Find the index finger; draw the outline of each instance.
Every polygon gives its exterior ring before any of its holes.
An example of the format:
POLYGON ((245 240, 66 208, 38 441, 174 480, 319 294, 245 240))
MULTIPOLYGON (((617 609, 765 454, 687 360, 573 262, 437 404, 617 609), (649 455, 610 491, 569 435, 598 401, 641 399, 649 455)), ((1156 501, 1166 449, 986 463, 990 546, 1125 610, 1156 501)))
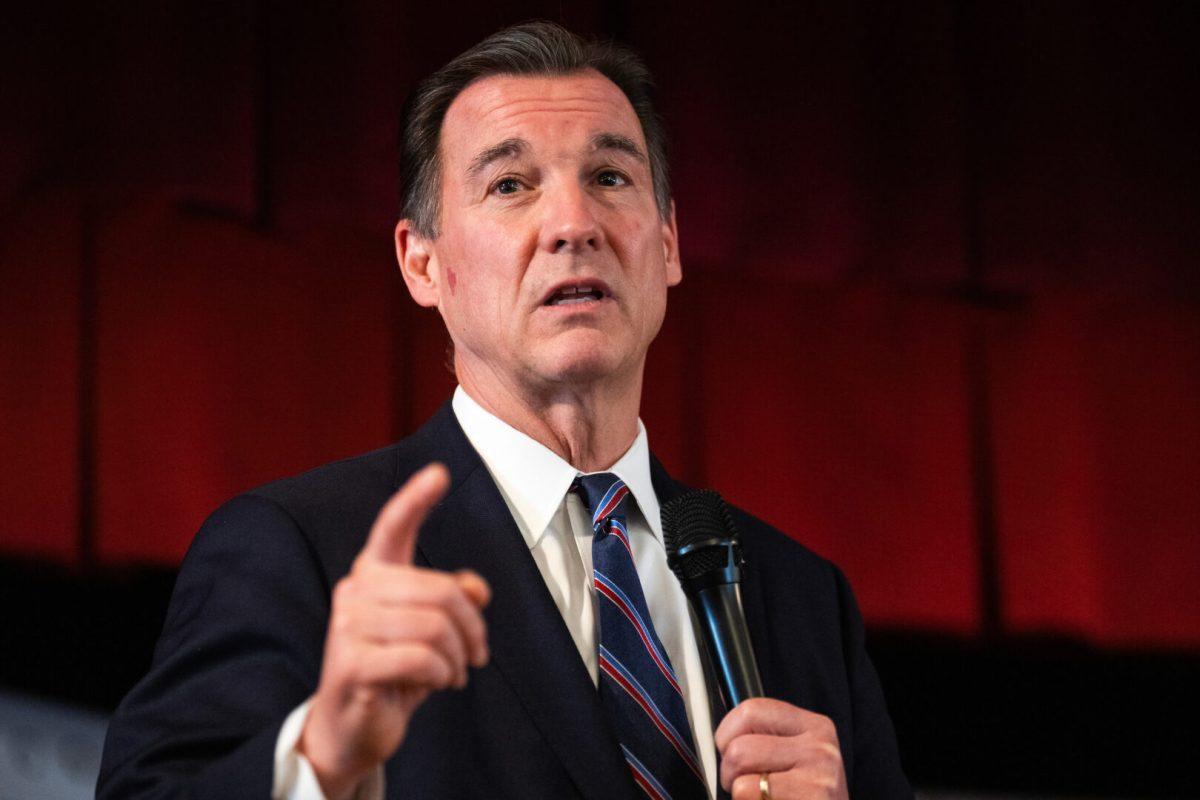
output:
POLYGON ((733 739, 744 734, 764 734, 780 736, 795 736, 822 725, 828 718, 785 702, 768 698, 752 698, 741 703, 725 716, 714 733, 714 744, 721 753, 733 739))
POLYGON ((395 564, 412 564, 417 531, 431 509, 442 498, 449 486, 449 474, 445 467, 438 463, 432 463, 415 473, 388 501, 379 512, 360 557, 395 564))

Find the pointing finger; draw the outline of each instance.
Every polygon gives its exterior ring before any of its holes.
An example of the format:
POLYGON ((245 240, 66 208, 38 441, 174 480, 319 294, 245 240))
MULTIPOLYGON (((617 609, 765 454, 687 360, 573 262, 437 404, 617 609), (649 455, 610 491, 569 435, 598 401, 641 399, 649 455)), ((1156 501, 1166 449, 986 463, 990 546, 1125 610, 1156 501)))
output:
POLYGON ((445 466, 434 462, 414 474, 405 484, 383 507, 377 517, 360 557, 396 564, 408 564, 412 562, 417 531, 429 512, 445 493, 449 485, 449 476, 445 466))

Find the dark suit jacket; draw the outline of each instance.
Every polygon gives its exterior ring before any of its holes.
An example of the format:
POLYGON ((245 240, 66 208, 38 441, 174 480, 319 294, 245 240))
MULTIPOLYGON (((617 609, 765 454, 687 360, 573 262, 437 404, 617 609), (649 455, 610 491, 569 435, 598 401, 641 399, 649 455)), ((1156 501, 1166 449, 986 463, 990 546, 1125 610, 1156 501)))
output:
MULTIPOLYGON (((436 459, 449 467, 452 488, 420 530, 417 563, 445 570, 472 567, 492 585, 493 599, 485 612, 492 658, 486 668, 474 670, 465 690, 435 693, 418 709, 400 751, 385 765, 389 798, 628 798, 639 797, 573 641, 491 476, 463 433, 448 403, 416 434, 390 447, 262 487, 227 502, 205 522, 183 562, 151 669, 117 709, 109 726, 98 789, 98 798, 267 798, 272 788, 274 744, 285 716, 316 690, 332 587, 351 567, 383 502, 417 469, 436 459)), ((766 694, 827 715, 836 723, 851 793, 854 798, 911 798, 875 671, 864 650, 862 621, 846 580, 837 568, 755 518, 735 511, 747 563, 743 585, 746 614, 766 694)), ((684 490, 653 461, 654 488, 664 502, 684 490)))

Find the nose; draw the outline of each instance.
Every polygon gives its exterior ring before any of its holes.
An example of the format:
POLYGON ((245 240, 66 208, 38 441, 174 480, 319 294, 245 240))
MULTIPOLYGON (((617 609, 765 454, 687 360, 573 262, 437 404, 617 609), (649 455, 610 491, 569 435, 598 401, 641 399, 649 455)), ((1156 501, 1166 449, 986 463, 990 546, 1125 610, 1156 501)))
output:
POLYGON ((603 234, 596 215, 595 201, 580 185, 571 183, 547 194, 544 198, 546 205, 546 214, 542 225, 541 244, 543 249, 553 253, 580 253, 599 249, 603 242, 603 234))

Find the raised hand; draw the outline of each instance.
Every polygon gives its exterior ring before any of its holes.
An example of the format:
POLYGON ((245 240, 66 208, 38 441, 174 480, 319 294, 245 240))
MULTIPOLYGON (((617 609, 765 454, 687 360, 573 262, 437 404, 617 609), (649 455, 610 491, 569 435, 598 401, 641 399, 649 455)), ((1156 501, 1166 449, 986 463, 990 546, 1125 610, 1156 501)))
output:
POLYGON ((400 747, 414 710, 435 690, 465 687, 469 666, 482 667, 488 660, 486 630, 481 611, 491 597, 487 583, 475 572, 446 573, 412 566, 417 531, 430 510, 444 494, 450 481, 444 467, 433 463, 417 473, 385 504, 349 574, 335 586, 320 679, 298 746, 310 763, 329 800, 351 796, 359 781, 400 747))

